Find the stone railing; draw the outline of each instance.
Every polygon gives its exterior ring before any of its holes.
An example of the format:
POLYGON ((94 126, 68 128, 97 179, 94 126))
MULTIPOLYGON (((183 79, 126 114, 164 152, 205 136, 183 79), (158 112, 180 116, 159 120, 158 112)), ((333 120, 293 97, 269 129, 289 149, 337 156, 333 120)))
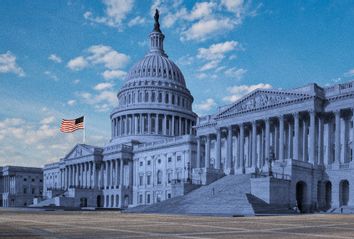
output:
POLYGON ((193 136, 189 135, 184 135, 182 136, 178 136, 162 140, 152 142, 143 144, 141 144, 134 146, 134 148, 140 150, 140 149, 144 149, 161 145, 165 145, 167 144, 179 142, 184 141, 191 140, 193 136))
POLYGON ((352 82, 349 82, 332 86, 324 88, 325 90, 326 95, 329 96, 340 94, 348 92, 354 91, 354 81, 350 81, 352 82))
POLYGON ((133 147, 128 145, 120 144, 116 144, 118 145, 109 146, 105 147, 104 150, 105 152, 118 151, 132 151, 133 147))

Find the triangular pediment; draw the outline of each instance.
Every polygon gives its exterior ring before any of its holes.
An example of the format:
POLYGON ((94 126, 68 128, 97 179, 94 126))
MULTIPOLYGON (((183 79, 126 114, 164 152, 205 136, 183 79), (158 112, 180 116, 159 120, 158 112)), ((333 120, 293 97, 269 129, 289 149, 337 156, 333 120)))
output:
POLYGON ((278 90, 268 89, 267 90, 263 89, 258 89, 241 98, 225 109, 220 112, 216 117, 221 117, 225 115, 235 114, 247 112, 254 111, 271 107, 283 104, 295 102, 295 101, 308 99, 311 96, 303 93, 295 92, 278 90))
POLYGON ((94 148, 92 147, 86 146, 88 145, 77 144, 66 156, 64 159, 70 159, 79 158, 85 156, 91 155, 94 154, 94 148))

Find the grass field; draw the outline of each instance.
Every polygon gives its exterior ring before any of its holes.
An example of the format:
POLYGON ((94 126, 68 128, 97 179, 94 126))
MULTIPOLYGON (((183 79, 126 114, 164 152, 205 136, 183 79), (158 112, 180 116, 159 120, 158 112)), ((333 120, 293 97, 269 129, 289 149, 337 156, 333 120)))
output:
POLYGON ((110 211, 94 211, 90 212, 78 211, 43 211, 11 209, 0 209, 0 238, 99 238, 222 238, 262 238, 269 239, 284 238, 288 239, 295 238, 354 238, 354 215, 338 215, 310 214, 306 215, 284 216, 244 217, 210 217, 143 214, 128 214, 110 211))

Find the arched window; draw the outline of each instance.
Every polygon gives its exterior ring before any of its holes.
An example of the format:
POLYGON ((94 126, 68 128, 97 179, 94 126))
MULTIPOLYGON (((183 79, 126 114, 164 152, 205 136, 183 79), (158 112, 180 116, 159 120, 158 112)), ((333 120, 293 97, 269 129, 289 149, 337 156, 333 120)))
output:
POLYGON ((169 97, 168 93, 165 93, 165 103, 168 104, 169 102, 169 97))
POLYGON ((138 102, 141 102, 142 100, 142 92, 139 91, 138 94, 138 102))
POLYGON ((162 172, 163 171, 159 170, 157 172, 157 184, 162 184, 162 172))
POLYGON ((145 93, 144 102, 148 102, 148 98, 149 96, 147 91, 145 91, 145 93))
POLYGON ((172 102, 170 103, 175 104, 175 95, 172 95, 172 102))
POLYGON ((152 91, 151 98, 151 102, 155 102, 155 91, 152 91))
POLYGON ((162 93, 160 91, 158 94, 158 102, 161 103, 162 101, 162 93))

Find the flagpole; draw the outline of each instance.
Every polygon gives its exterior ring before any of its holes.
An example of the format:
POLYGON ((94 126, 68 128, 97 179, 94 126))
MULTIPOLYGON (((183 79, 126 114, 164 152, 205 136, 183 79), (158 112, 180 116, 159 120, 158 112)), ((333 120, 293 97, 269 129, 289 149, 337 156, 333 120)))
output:
POLYGON ((86 136, 86 117, 84 117, 83 123, 84 127, 83 132, 83 144, 85 144, 86 136))

